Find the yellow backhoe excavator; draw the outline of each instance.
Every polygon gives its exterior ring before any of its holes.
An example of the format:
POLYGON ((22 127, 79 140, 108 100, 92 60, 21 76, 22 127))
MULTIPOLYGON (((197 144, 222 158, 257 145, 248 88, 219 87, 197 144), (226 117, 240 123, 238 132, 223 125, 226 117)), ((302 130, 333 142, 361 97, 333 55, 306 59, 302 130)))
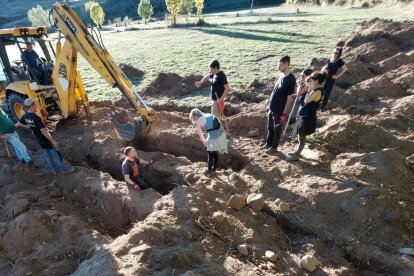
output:
POLYGON ((50 20, 53 27, 57 29, 59 37, 55 50, 47 34, 47 29, 43 27, 30 27, 6 29, 0 30, 0 91, 0 100, 2 97, 10 113, 16 120, 24 114, 25 108, 23 103, 26 98, 37 98, 38 115, 44 120, 54 114, 59 114, 66 118, 76 116, 81 105, 89 117, 89 102, 77 65, 78 52, 112 87, 117 87, 138 114, 128 122, 120 122, 111 117, 112 122, 119 136, 124 140, 129 141, 149 130, 150 124, 156 120, 156 115, 153 109, 146 104, 139 94, 136 87, 123 73, 104 46, 99 30, 95 27, 88 28, 68 4, 56 2, 50 12, 50 20), (37 66, 41 67, 42 72, 49 72, 53 83, 49 83, 39 80, 39 76, 29 66, 25 57, 26 43, 31 43, 39 57, 37 66))

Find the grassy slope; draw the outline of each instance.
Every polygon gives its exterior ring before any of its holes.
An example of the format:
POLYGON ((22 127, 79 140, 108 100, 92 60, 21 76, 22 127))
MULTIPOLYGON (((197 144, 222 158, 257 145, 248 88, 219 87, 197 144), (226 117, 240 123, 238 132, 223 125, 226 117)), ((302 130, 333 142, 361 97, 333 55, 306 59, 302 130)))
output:
MULTIPOLYGON (((117 62, 127 63, 147 72, 138 87, 142 88, 155 78, 159 72, 174 72, 184 76, 191 74, 204 74, 208 72, 208 61, 215 57, 220 59, 223 69, 227 74, 232 85, 245 85, 255 79, 268 79, 276 74, 276 61, 281 55, 289 54, 292 59, 292 67, 301 68, 307 65, 312 57, 328 57, 333 47, 340 38, 354 30, 358 22, 376 17, 403 20, 409 18, 404 10, 392 8, 356 9, 334 7, 324 8, 317 8, 305 7, 301 8, 301 13, 297 14, 295 8, 276 7, 258 10, 252 15, 246 12, 240 12, 240 17, 236 17, 234 12, 208 15, 205 21, 216 26, 202 27, 184 27, 173 29, 161 29, 115 32, 104 32, 103 36, 106 46, 117 62), (273 21, 267 21, 270 14, 273 21)), ((102 79, 97 76, 84 62, 80 60, 80 65, 85 84, 91 99, 95 100, 119 98, 120 93, 102 83, 102 79)))

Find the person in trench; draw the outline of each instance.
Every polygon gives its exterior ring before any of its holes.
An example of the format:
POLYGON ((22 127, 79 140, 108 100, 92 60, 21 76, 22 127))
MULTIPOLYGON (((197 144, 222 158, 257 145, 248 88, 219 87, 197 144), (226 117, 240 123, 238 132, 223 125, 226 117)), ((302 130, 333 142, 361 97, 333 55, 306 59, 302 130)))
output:
POLYGON ((207 168, 204 172, 205 175, 210 175, 216 171, 218 167, 218 153, 227 153, 228 148, 225 131, 223 127, 220 123, 217 117, 211 114, 205 113, 207 114, 202 113, 199 109, 192 109, 189 115, 190 120, 194 124, 201 141, 207 149, 207 168), (204 132, 208 133, 206 139, 204 132))
POLYGON ((154 160, 147 161, 142 159, 139 159, 136 151, 134 147, 129 146, 124 149, 124 154, 126 157, 122 164, 122 174, 124 175, 124 179, 127 184, 132 186, 136 190, 142 190, 150 187, 145 182, 141 177, 140 174, 140 164, 146 164, 150 165, 154 164, 154 160))

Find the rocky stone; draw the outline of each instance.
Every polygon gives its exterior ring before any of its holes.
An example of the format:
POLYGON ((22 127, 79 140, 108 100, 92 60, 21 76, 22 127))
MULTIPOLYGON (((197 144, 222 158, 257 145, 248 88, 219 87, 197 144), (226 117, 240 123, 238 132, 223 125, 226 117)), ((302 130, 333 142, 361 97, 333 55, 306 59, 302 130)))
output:
POLYGON ((218 211, 216 212, 214 212, 212 217, 215 222, 220 223, 221 223, 225 220, 225 216, 222 212, 218 211))
POLYGON ((316 270, 317 266, 316 261, 313 257, 309 255, 305 255, 305 256, 301 258, 300 263, 300 267, 307 271, 308 272, 312 272, 316 270))
POLYGON ((397 251, 401 254, 414 255, 414 249, 412 248, 402 248, 397 251))
POLYGON ((267 265, 266 266, 268 270, 272 270, 276 269, 275 263, 274 265, 272 262, 267 262, 267 265))
POLYGON ((28 210, 29 206, 29 201, 26 199, 19 199, 17 200, 12 200, 8 205, 8 209, 11 213, 11 215, 16 216, 28 210))
POLYGON ((228 202, 228 206, 232 208, 237 210, 241 210, 242 208, 246 206, 246 200, 244 195, 238 194, 236 194, 231 196, 228 202))
POLYGON ((192 271, 188 271, 186 272, 181 276, 197 276, 197 274, 192 271))
POLYGON ((276 262, 276 261, 278 257, 273 251, 266 251, 265 253, 265 257, 266 257, 268 261, 273 262, 273 263, 276 262))
POLYGON ((279 209, 283 212, 287 212, 290 211, 290 205, 289 203, 281 202, 279 205, 279 209))
POLYGON ((311 204, 311 208, 315 210, 316 208, 317 210, 317 203, 316 202, 312 202, 311 204))
POLYGON ((246 201, 248 206, 249 205, 253 210, 260 211, 261 211, 264 206, 264 198, 263 194, 251 194, 247 197, 246 201))
POLYGON ((243 245, 238 245, 237 248, 238 253, 242 256, 248 256, 248 249, 246 244, 241 244, 243 245))
POLYGON ((256 137, 260 135, 260 131, 259 128, 251 127, 248 132, 247 135, 249 137, 256 137))

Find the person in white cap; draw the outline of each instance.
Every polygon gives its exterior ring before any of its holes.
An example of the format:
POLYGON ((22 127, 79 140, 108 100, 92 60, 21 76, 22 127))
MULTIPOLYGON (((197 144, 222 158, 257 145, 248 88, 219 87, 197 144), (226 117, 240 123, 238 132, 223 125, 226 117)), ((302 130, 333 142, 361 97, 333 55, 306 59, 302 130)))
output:
POLYGON ((27 111, 22 117, 16 125, 22 127, 31 129, 43 151, 45 158, 50 169, 52 173, 56 175, 59 171, 64 172, 73 171, 73 167, 70 167, 63 163, 56 150, 57 143, 52 137, 46 128, 40 117, 36 114, 37 110, 36 104, 34 99, 28 98, 24 101, 25 106, 27 107, 27 111))

